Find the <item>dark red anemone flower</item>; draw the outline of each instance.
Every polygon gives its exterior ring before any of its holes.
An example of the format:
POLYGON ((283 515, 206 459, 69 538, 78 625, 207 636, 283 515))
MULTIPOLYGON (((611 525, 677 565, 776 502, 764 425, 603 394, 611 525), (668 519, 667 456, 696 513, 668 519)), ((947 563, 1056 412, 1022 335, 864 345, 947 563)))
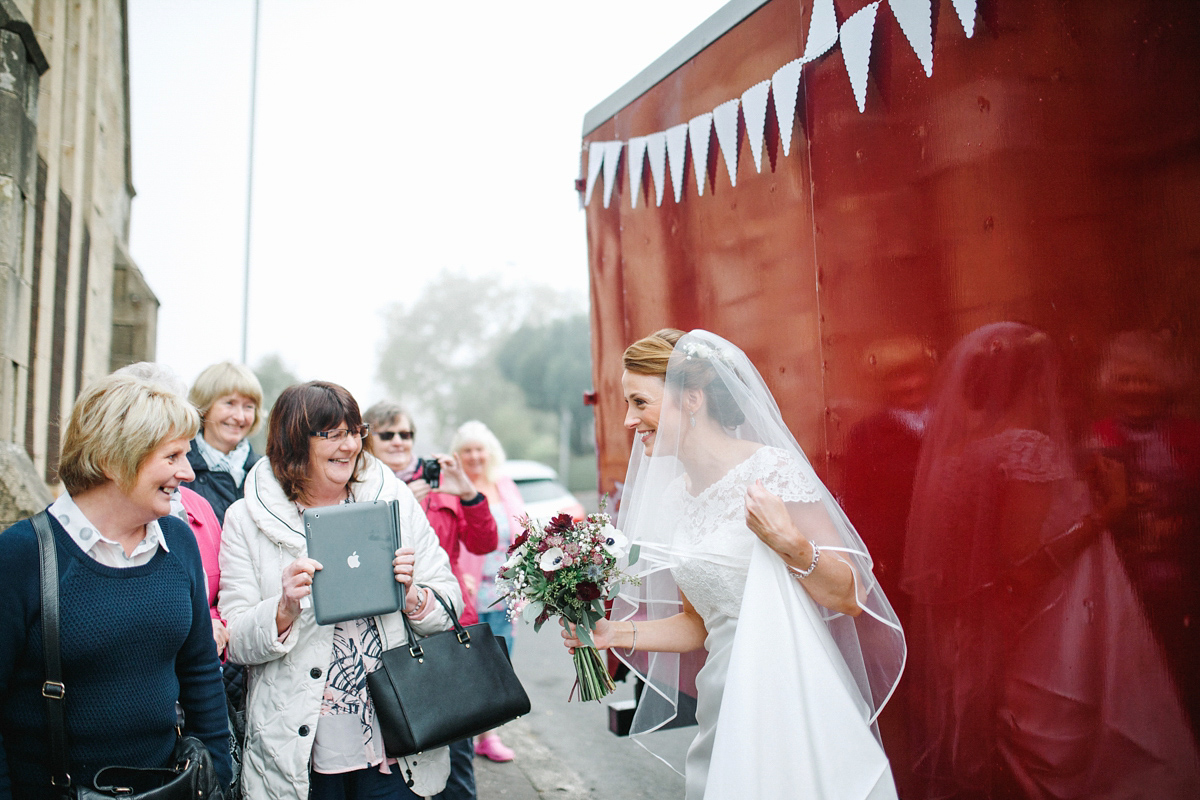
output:
POLYGON ((602 594, 599 586, 592 582, 583 582, 577 585, 577 597, 584 602, 590 602, 599 598, 602 594))

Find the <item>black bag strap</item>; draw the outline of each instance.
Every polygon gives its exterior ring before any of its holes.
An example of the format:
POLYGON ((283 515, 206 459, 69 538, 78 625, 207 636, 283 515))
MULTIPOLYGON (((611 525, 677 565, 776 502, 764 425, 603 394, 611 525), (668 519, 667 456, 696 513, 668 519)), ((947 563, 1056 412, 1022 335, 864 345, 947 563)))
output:
POLYGON ((51 783, 64 790, 70 785, 71 778, 67 770, 67 754, 64 715, 65 688, 61 673, 59 625, 59 585, 55 542, 47 510, 30 518, 37 536, 40 556, 39 567, 40 572, 42 637, 45 665, 45 680, 41 691, 46 701, 47 725, 50 749, 51 783))
MULTIPOLYGON (((425 584, 416 584, 422 588, 427 589, 445 610, 453 624, 453 628, 460 643, 468 647, 471 639, 470 634, 462 625, 452 606, 435 590, 425 584)), ((411 624, 408 615, 402 608, 401 613, 407 636, 410 655, 415 658, 423 657, 423 650, 411 624)))

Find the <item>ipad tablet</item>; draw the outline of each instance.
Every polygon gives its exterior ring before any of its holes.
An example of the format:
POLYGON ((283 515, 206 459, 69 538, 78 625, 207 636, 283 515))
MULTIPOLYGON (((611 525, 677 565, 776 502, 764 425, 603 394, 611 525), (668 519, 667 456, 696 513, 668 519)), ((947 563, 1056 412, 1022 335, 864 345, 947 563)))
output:
POLYGON ((309 509, 304 512, 303 521, 309 556, 322 564, 322 569, 315 572, 312 590, 313 607, 316 621, 323 625, 394 612, 401 608, 403 586, 395 581, 392 562, 400 539, 398 504, 395 500, 353 503, 309 509))

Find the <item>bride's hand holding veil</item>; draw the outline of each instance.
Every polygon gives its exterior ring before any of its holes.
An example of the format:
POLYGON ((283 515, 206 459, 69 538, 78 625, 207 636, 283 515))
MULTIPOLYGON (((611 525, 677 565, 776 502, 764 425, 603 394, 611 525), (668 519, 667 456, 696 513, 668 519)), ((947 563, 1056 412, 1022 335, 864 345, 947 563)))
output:
POLYGON ((818 503, 785 503, 782 499, 764 488, 761 481, 757 481, 746 490, 746 523, 750 530, 765 544, 778 554, 789 567, 802 571, 816 565, 808 576, 798 581, 817 603, 831 610, 855 616, 862 612, 855 595, 856 579, 851 565, 830 551, 822 551, 818 559, 812 539, 829 538, 816 535, 826 529, 832 530, 832 525, 823 506, 818 503))

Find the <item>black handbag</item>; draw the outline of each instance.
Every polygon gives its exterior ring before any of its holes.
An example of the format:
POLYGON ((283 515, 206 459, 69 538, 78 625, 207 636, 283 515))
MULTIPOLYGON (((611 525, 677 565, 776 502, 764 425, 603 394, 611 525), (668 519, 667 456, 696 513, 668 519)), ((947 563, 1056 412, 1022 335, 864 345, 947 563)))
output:
POLYGON ((463 627, 449 604, 439 594, 430 590, 452 619, 453 629, 417 638, 406 615, 402 614, 409 641, 400 647, 382 651, 380 668, 368 675, 368 686, 388 756, 401 757, 441 747, 492 729, 530 712, 530 700, 514 671, 502 641, 484 623, 463 627))
POLYGON ((46 701, 47 725, 50 748, 51 782, 64 797, 87 800, 223 800, 223 794, 208 751, 198 739, 180 733, 169 765, 157 768, 145 768, 114 766, 105 767, 96 772, 91 787, 75 784, 68 771, 64 714, 65 686, 62 682, 59 633, 59 603, 57 559, 53 534, 48 521, 48 512, 42 512, 31 519, 38 540, 40 560, 42 638, 45 662, 45 680, 42 691, 46 701))

